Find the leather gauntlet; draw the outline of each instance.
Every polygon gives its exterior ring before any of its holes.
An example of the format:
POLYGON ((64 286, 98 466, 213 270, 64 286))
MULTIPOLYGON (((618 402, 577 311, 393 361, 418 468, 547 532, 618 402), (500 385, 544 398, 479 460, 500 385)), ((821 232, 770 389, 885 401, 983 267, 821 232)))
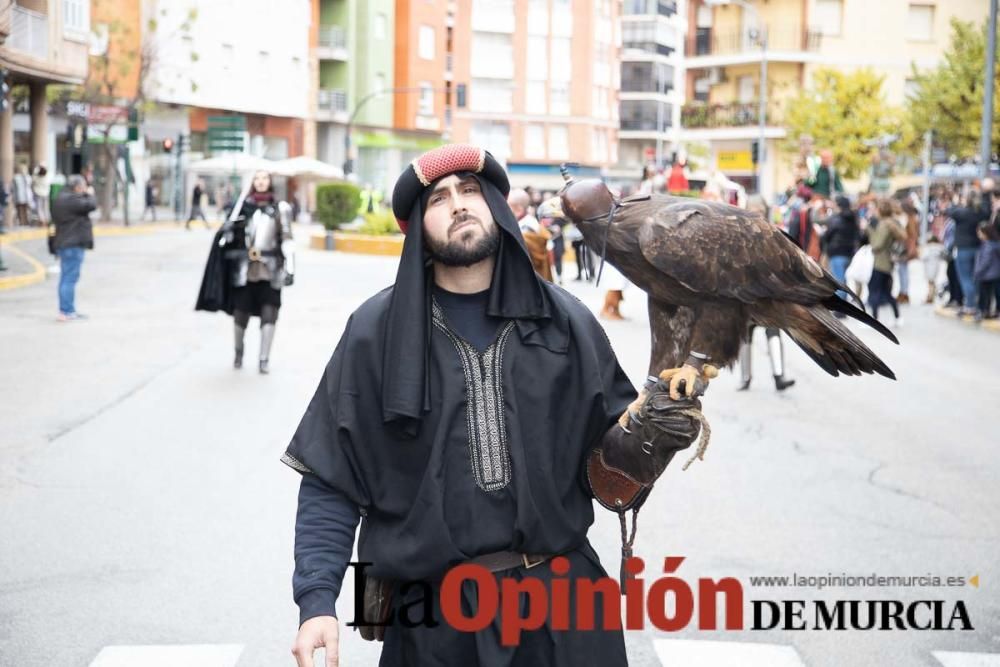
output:
POLYGON ((605 435, 599 445, 589 453, 586 469, 589 485, 596 499, 606 508, 618 511, 636 508, 641 505, 652 486, 668 465, 677 451, 688 448, 699 434, 701 427, 700 419, 692 413, 701 409, 700 401, 696 398, 670 399, 668 384, 658 381, 636 414, 630 414, 630 422, 627 430, 616 424, 605 435))

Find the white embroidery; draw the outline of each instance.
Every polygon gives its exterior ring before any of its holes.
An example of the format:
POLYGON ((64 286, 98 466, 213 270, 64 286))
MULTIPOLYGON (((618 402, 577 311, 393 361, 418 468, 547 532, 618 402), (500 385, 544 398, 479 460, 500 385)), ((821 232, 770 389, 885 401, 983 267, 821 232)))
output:
POLYGON ((495 491, 505 488, 511 481, 511 464, 505 424, 505 415, 502 384, 503 355, 507 339, 514 326, 513 321, 508 321, 503 327, 497 339, 480 355, 472 345, 455 334, 448 326, 438 305, 435 301, 432 306, 434 324, 451 340, 459 354, 465 378, 467 398, 467 425, 468 439, 474 477, 478 486, 485 491, 495 491))

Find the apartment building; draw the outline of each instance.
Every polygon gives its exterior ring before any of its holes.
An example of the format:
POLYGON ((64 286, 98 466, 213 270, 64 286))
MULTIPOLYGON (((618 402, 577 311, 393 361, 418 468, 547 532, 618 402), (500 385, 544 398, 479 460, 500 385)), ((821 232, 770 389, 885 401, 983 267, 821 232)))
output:
POLYGON ((15 114, 15 104, 9 98, 0 114, 0 181, 10 183, 16 162, 54 164, 54 141, 50 141, 46 88, 51 84, 82 84, 87 77, 90 34, 90 0, 11 0, 0 5, 0 69, 4 70, 6 85, 12 86, 26 85, 28 93, 24 113, 15 114))
POLYGON ((685 64, 688 99, 682 110, 680 141, 700 144, 709 148, 708 168, 718 168, 753 191, 759 190, 769 196, 792 183, 791 157, 778 150, 787 133, 782 121, 789 100, 810 83, 812 73, 821 66, 850 70, 868 66, 885 75, 883 90, 889 104, 903 104, 914 64, 920 69, 934 65, 948 46, 951 17, 980 23, 987 17, 988 3, 981 0, 888 0, 868 3, 861 0, 748 0, 741 2, 690 0, 685 64), (759 37, 762 28, 767 33, 767 103, 764 134, 766 145, 762 183, 758 183, 750 145, 760 137, 759 99, 762 52, 759 37))
POLYGON ((544 189, 560 187, 559 168, 562 162, 576 162, 581 174, 600 175, 617 162, 619 52, 618 3, 611 0, 457 0, 453 36, 453 81, 468 83, 467 106, 455 105, 450 138, 485 146, 506 165, 512 183, 544 189))
POLYGON ((619 144, 619 158, 615 176, 624 181, 638 181, 642 167, 649 164, 667 165, 673 152, 678 148, 681 109, 684 101, 684 42, 687 24, 686 17, 678 11, 678 3, 674 0, 625 0, 620 18, 622 41, 619 113, 620 117, 619 144))

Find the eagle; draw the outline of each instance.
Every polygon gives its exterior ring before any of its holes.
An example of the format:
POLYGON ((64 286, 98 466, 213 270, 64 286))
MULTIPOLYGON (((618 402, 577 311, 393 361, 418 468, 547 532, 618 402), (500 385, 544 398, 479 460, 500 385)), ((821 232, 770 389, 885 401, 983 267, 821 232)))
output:
MULTIPOLYGON (((587 244, 647 294, 652 347, 648 374, 669 382, 671 398, 690 396, 721 366, 730 366, 737 358, 741 342, 747 339, 750 324, 781 329, 817 364, 831 376, 876 374, 895 380, 892 370, 835 316, 837 312, 863 322, 897 344, 895 335, 859 307, 838 295, 838 290, 860 299, 796 245, 784 232, 757 214, 721 203, 655 194, 641 194, 619 199, 598 179, 572 180, 564 169, 567 183, 558 195, 540 204, 536 217, 567 218, 575 223, 587 244), (684 362, 692 356, 708 361, 707 373, 684 362)), ((642 404, 646 394, 644 390, 630 409, 642 404)), ((623 424, 627 423, 628 412, 622 415, 623 424)))

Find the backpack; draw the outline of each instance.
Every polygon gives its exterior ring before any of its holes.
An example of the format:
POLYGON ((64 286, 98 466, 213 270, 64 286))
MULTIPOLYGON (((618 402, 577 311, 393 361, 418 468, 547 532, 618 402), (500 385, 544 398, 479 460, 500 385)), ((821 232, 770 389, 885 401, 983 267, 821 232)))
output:
POLYGON ((800 247, 815 261, 819 263, 821 256, 820 245, 818 236, 814 227, 809 219, 809 208, 803 207, 799 212, 799 234, 798 238, 800 247), (807 230, 809 232, 807 241, 806 234, 807 230))

